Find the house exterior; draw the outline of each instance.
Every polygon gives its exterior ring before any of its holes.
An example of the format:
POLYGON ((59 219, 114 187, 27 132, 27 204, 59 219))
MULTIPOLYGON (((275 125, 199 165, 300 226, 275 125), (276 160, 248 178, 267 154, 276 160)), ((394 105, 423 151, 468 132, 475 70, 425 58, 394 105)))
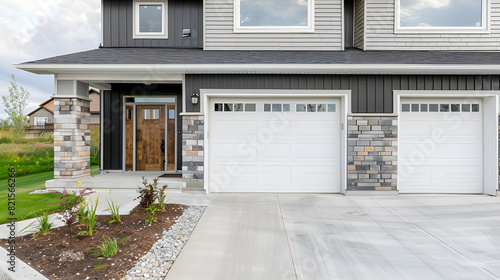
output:
MULTIPOLYGON (((54 99, 53 97, 40 104, 38 108, 32 111, 28 114, 30 126, 43 127, 47 124, 54 124, 54 99)), ((90 109, 90 114, 89 125, 99 129, 100 123, 100 93, 93 89, 89 89, 90 109)))
POLYGON ((18 68, 38 74, 52 74, 55 78, 55 178, 77 178, 89 175, 89 86, 101 89, 102 149, 101 169, 122 172, 161 171, 167 173, 181 173, 188 186, 202 188, 208 192, 289 192, 367 194, 426 193, 471 193, 496 195, 499 183, 499 171, 500 17, 500 0, 457 1, 453 0, 427 5, 428 1, 390 0, 298 0, 294 1, 216 0, 121 1, 102 0, 102 41, 99 49, 19 64, 18 68))
POLYGON ((32 111, 27 115, 29 118, 29 122, 30 126, 44 127, 46 123, 47 124, 53 124, 54 120, 54 102, 53 98, 51 98, 47 100, 40 104, 38 108, 32 111))

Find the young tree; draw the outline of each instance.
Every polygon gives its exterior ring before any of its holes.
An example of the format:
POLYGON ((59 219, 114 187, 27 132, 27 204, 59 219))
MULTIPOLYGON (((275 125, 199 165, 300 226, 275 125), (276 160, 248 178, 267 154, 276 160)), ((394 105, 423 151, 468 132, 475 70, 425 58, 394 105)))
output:
POLYGON ((18 86, 14 76, 13 74, 11 75, 12 81, 10 82, 9 93, 1 97, 5 108, 4 111, 8 114, 8 118, 11 122, 12 126, 11 130, 16 138, 21 138, 24 134, 24 127, 28 125, 27 119, 23 112, 28 104, 29 92, 21 86, 18 86))

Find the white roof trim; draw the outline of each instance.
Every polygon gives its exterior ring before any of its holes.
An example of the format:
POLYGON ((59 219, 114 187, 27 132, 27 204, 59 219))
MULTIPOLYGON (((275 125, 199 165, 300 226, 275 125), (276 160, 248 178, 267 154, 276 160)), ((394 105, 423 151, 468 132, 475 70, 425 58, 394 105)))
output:
POLYGON ((452 64, 19 64, 14 67, 37 74, 84 74, 88 73, 97 74, 144 74, 153 76, 157 75, 172 74, 444 74, 448 75, 453 74, 472 74, 481 75, 500 74, 500 64, 494 65, 452 64))

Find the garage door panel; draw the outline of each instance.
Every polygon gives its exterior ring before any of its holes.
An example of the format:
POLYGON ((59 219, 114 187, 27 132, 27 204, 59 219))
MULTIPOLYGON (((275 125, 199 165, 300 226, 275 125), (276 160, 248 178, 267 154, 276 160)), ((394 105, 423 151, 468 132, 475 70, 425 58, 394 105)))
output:
MULTIPOLYGON (((304 98, 292 98, 293 102, 288 101, 290 110, 285 112, 264 112, 264 104, 286 103, 277 99, 249 98, 244 102, 236 98, 232 101, 225 99, 217 103, 238 103, 256 103, 257 112, 214 112, 214 100, 211 100, 209 120, 209 154, 210 190, 216 192, 340 192, 340 114, 327 108, 325 112, 295 112, 295 103, 306 104, 314 104, 316 99, 304 98), (212 175, 230 179, 226 181, 219 179, 213 179, 212 175), (229 162, 232 167, 231 172, 227 172, 229 162), (215 189, 211 184, 216 184, 215 189)), ((339 104, 338 99, 323 101, 318 100, 316 104, 335 104, 339 104)))
POLYGON ((336 176, 334 170, 339 167, 334 165, 326 166, 296 165, 292 167, 292 184, 297 187, 312 186, 319 186, 332 187, 332 182, 336 181, 336 176))
POLYGON ((256 121, 236 121, 232 120, 230 121, 220 120, 213 125, 211 129, 213 134, 220 135, 255 135, 257 132, 257 128, 258 126, 256 121))
POLYGON ((240 144, 220 143, 222 144, 213 144, 211 148, 211 152, 219 154, 217 158, 230 159, 242 159, 255 158, 257 154, 251 151, 257 151, 257 144, 247 144, 243 146, 240 144))
MULTIPOLYGON (((469 166, 453 165, 442 165, 440 166, 436 166, 432 167, 433 177, 436 178, 440 177, 441 178, 448 178, 450 181, 453 178, 474 178, 476 179, 481 177, 481 168, 478 167, 474 168, 470 168, 469 166)), ((457 181, 460 182, 460 180, 457 181)))
POLYGON ((406 137, 419 136, 417 137, 426 136, 430 136, 431 134, 431 122, 429 121, 419 121, 409 120, 405 122, 405 126, 400 125, 399 130, 400 134, 405 136, 406 137))
MULTIPOLYGON (((289 189, 291 182, 291 166, 281 166, 263 165, 260 167, 262 170, 262 184, 261 182, 262 187, 266 188, 281 187, 285 187, 289 189)), ((284 189, 286 188, 282 188, 280 189, 284 189)))
POLYGON ((296 121, 296 134, 301 135, 312 136, 312 135, 331 136, 338 135, 339 131, 337 126, 332 125, 333 121, 296 121))
POLYGON ((281 159, 286 158, 290 158, 291 154, 291 149, 290 144, 280 143, 282 144, 279 143, 275 144, 263 144, 262 147, 262 157, 265 158, 279 158, 281 159))
MULTIPOLYGON (((401 193, 417 193, 421 192, 438 193, 482 193, 483 170, 482 114, 477 112, 405 112, 401 107, 399 127, 398 173, 398 188, 401 193)), ((460 104, 465 101, 458 99, 435 100, 416 99, 409 101, 402 99, 401 104, 424 104, 460 104)), ((481 99, 474 101, 466 101, 481 104, 481 99)))
POLYGON ((451 137, 458 136, 463 136, 478 135, 482 132, 482 128, 477 126, 478 120, 472 121, 465 120, 461 120, 456 122, 444 121, 438 121, 433 123, 432 129, 440 130, 445 138, 447 136, 451 137))
POLYGON ((326 144, 295 144, 296 157, 299 158, 335 158, 338 153, 338 146, 335 146, 330 143, 326 144))
POLYGON ((442 159, 461 159, 465 160, 472 159, 478 159, 478 154, 481 150, 482 145, 478 144, 454 144, 443 143, 441 144, 435 144, 435 148, 432 154, 432 158, 437 160, 442 159))

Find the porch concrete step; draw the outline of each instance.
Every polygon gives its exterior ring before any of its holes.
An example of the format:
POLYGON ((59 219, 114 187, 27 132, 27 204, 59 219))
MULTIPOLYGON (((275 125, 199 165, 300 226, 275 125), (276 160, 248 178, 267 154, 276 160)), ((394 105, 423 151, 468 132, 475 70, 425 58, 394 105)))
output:
POLYGON ((199 194, 206 194, 205 188, 204 190, 203 187, 186 187, 182 189, 183 194, 184 193, 199 194))
MULTIPOLYGON (((91 188, 97 190, 109 189, 111 190, 118 189, 116 190, 136 189, 140 186, 142 186, 142 176, 145 176, 149 183, 151 183, 153 178, 157 177, 162 174, 150 173, 131 173, 109 172, 110 173, 105 173, 77 179, 55 179, 46 181, 46 190, 55 190, 60 191, 64 188, 69 189, 78 189, 78 183, 80 180, 82 188, 91 188)), ((182 192, 182 188, 184 187, 185 183, 184 179, 180 178, 159 178, 158 185, 162 186, 167 184, 168 192, 182 192)))

